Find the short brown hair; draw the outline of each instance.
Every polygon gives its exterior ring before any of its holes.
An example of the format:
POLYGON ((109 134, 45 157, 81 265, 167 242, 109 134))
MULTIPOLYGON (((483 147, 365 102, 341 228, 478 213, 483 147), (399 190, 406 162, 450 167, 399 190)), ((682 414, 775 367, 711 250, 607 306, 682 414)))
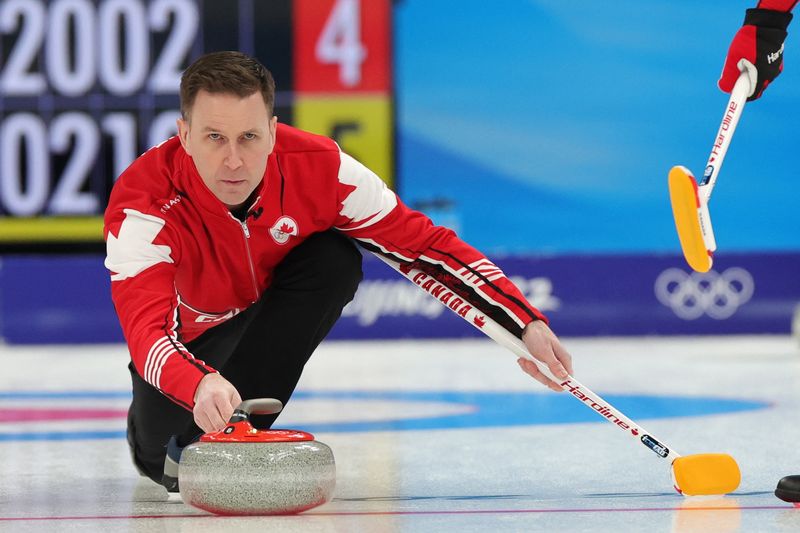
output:
POLYGON ((180 108, 183 119, 187 120, 198 91, 204 90, 210 93, 229 93, 244 98, 258 91, 261 92, 270 117, 274 110, 275 84, 271 73, 257 60, 237 51, 222 51, 205 54, 192 63, 183 73, 180 84, 180 108))

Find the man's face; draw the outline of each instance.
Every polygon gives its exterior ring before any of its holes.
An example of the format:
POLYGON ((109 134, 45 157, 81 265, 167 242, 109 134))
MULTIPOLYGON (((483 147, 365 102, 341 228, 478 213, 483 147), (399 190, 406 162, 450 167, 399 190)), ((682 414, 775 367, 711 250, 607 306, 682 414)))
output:
POLYGON ((202 180, 215 196, 230 208, 240 207, 260 183, 265 171, 268 157, 274 147, 275 142, 277 117, 270 117, 260 91, 241 99, 236 94, 212 93, 200 89, 186 119, 178 119, 179 136, 183 147, 192 158, 202 180))

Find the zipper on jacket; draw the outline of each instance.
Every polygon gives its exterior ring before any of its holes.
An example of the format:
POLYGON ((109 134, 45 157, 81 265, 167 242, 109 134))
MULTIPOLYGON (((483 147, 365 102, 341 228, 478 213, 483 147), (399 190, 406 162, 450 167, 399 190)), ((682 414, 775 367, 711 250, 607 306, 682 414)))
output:
POLYGON ((241 226, 245 237, 244 241, 245 245, 250 272, 254 290, 256 296, 253 302, 254 303, 259 300, 259 291, 250 249, 249 244, 250 232, 248 227, 246 221, 240 221, 229 212, 230 217, 241 226))

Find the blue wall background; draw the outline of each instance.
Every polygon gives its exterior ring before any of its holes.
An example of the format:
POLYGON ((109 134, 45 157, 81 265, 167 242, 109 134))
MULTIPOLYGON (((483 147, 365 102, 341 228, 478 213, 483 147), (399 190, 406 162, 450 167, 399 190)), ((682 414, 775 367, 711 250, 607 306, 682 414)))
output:
MULTIPOLYGON (((668 170, 678 163, 702 173, 728 97, 715 86, 729 43, 754 1, 616 1, 521 0, 438 2, 403 0, 396 10, 396 63, 401 193, 408 203, 425 207, 435 200, 447 200, 452 206, 430 211, 444 223, 455 223, 466 240, 489 253, 573 252, 608 253, 633 252, 674 252, 678 249, 666 184, 668 170)), ((800 97, 800 44, 795 21, 787 41, 785 70, 761 99, 746 106, 716 187, 711 207, 717 240, 722 252, 800 249, 800 230, 797 131, 800 97)))

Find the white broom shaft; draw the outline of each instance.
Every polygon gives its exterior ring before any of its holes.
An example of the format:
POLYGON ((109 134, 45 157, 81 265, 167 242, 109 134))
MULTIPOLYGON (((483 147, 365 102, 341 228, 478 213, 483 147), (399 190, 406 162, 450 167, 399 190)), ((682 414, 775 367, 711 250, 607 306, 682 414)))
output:
POLYGON ((721 122, 710 154, 704 172, 704 177, 700 184, 699 190, 706 202, 709 200, 735 130, 744 108, 747 98, 750 93, 750 82, 747 71, 742 71, 733 88, 721 122), (710 176, 705 176, 708 168, 712 169, 710 176))
MULTIPOLYGON (((565 379, 561 379, 554 376, 547 366, 535 359, 529 352, 523 341, 501 326, 496 322, 474 308, 460 307, 458 311, 443 303, 447 307, 495 341, 510 350, 516 355, 533 362, 549 378, 560 385, 562 389, 604 418, 650 449, 655 453, 671 462, 680 457, 678 453, 641 427, 595 393, 571 376, 565 379), (660 453, 653 446, 649 446, 641 438, 646 435, 667 449, 660 453)), ((409 269, 408 273, 401 271, 398 263, 382 255, 374 254, 413 283, 420 286, 421 282, 431 278, 419 269, 409 269)), ((437 281, 432 287, 439 285, 445 286, 437 281)))

